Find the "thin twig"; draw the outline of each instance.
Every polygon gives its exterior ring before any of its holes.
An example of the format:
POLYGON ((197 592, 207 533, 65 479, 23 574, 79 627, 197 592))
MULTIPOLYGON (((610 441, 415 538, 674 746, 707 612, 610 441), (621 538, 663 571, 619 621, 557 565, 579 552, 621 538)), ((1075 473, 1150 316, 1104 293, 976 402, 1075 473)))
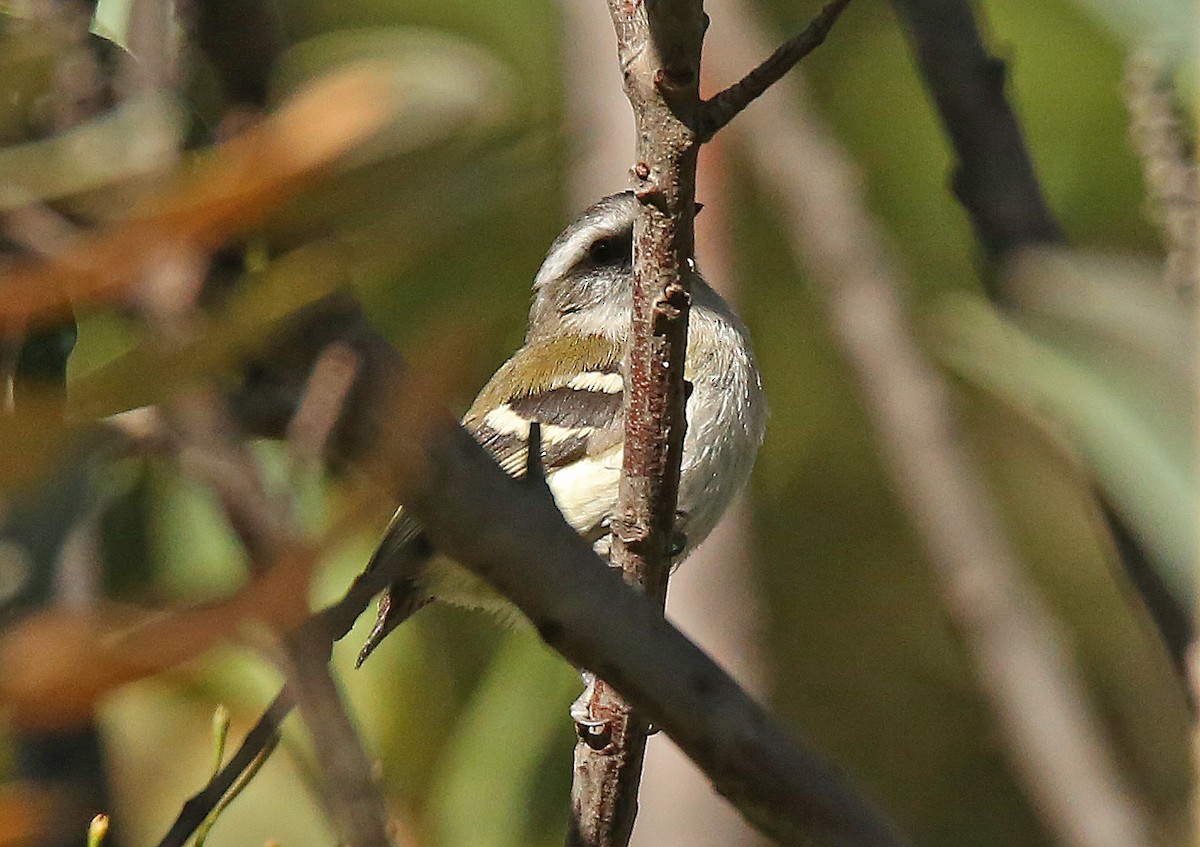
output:
MULTIPOLYGON (((922 354, 907 323, 889 252, 869 215, 851 164, 827 131, 803 106, 803 91, 790 79, 772 93, 772 107, 754 110, 740 127, 763 186, 777 198, 797 254, 812 268, 812 280, 822 286, 834 330, 857 375, 865 405, 875 425, 895 489, 916 526, 936 572, 945 602, 972 653, 978 677, 1004 732, 1009 759, 1054 832, 1073 847, 1112 847, 1152 843, 1145 816, 1116 768, 1107 742, 1057 625, 1026 580, 983 483, 958 435, 947 387, 922 354)), ((728 26, 713 36, 717 54, 732 64, 753 53, 762 39, 748 27, 741 34, 728 26)))
POLYGON ((298 708, 309 732, 322 773, 322 789, 328 807, 337 824, 344 843, 358 847, 392 847, 387 827, 387 811, 380 788, 373 776, 372 763, 360 739, 328 664, 330 642, 323 638, 299 638, 286 641, 283 656, 289 686, 295 691, 298 708))
MULTIPOLYGON (((332 639, 322 632, 304 631, 284 639, 281 654, 290 692, 303 716, 324 776, 323 786, 330 813, 343 839, 357 847, 390 847, 386 810, 382 796, 371 775, 372 766, 328 667, 332 639)), ((282 558, 289 547, 303 541, 283 504, 268 496, 252 462, 214 404, 195 401, 186 417, 182 455, 206 457, 209 461, 191 464, 204 469, 251 558, 251 566, 257 571, 282 558)), ((327 366, 310 377, 301 411, 332 404, 333 412, 319 416, 329 422, 317 433, 323 442, 338 415, 349 384, 336 361, 343 356, 320 357, 317 364, 334 362, 332 376, 327 366), (313 395, 324 389, 336 389, 334 398, 317 398, 313 395)), ((303 583, 294 589, 303 592, 303 583)))
POLYGON ((216 493, 227 520, 245 549, 250 567, 257 572, 262 572, 278 560, 280 551, 289 545, 296 532, 286 505, 281 499, 269 496, 252 458, 233 436, 232 423, 225 415, 217 398, 212 395, 196 395, 176 401, 173 415, 178 433, 179 462, 184 472, 203 482, 216 493))
POLYGON ((700 125, 700 137, 702 141, 708 141, 754 100, 760 96, 810 53, 823 43, 841 13, 849 4, 850 0, 833 0, 826 4, 805 30, 780 46, 765 60, 740 80, 704 102, 700 125))
MULTIPOLYGON (((171 828, 158 843, 157 847, 183 847, 197 828, 237 783, 240 776, 270 744, 295 705, 295 695, 292 686, 285 685, 247 735, 234 755, 203 789, 185 803, 171 828)), ((388 560, 389 568, 360 575, 340 600, 315 615, 291 637, 330 645, 344 636, 378 593, 386 588, 391 580, 407 575, 400 560, 388 560)))
MULTIPOLYGON (((203 847, 212 829, 221 815, 251 782, 274 751, 281 736, 277 730, 244 770, 240 771, 236 780, 207 816, 202 824, 197 830, 193 844, 194 847, 203 847)), ((221 770, 219 766, 217 770, 218 775, 221 770)))
POLYGON ((287 428, 286 440, 293 466, 297 468, 310 464, 325 454, 329 440, 344 409, 346 400, 358 374, 361 364, 357 355, 348 344, 337 342, 327 346, 321 353, 313 367, 296 412, 292 417, 287 428))
POLYGON ((185 803, 170 829, 159 842, 158 847, 183 847, 239 781, 243 773, 249 770, 266 750, 272 749, 282 724, 293 708, 294 700, 290 688, 284 687, 245 738, 237 751, 204 788, 185 803))

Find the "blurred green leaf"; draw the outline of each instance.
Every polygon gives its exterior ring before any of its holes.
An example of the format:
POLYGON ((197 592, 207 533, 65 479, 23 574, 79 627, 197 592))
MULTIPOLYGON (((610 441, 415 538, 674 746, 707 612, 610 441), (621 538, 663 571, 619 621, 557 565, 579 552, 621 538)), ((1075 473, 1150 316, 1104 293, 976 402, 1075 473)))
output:
POLYGON ((524 847, 530 843, 530 807, 547 749, 571 726, 568 708, 571 697, 581 689, 579 678, 561 659, 542 644, 527 627, 510 633, 494 659, 442 757, 431 793, 430 826, 436 831, 438 844, 460 847, 524 847))
POLYGON ((225 381, 236 375, 239 363, 265 343, 270 329, 283 319, 346 283, 344 265, 338 250, 328 245, 316 245, 296 251, 272 263, 265 273, 246 282, 195 338, 177 345, 165 345, 155 338, 148 338, 132 350, 86 376, 72 386, 70 412, 78 420, 91 420, 159 402, 205 380, 225 381))
MULTIPOLYGON (((1194 449, 1187 433, 1191 418, 1177 419, 1162 414, 1163 405, 1147 397, 1143 403, 1133 399, 1144 386, 1132 380, 1117 384, 1098 359, 1082 359, 1020 328, 980 299, 962 295, 947 295, 932 312, 931 325, 936 352, 943 363, 968 381, 1002 396, 1016 408, 1036 417, 1065 439, 1117 508, 1148 546, 1175 595, 1190 602, 1194 596, 1193 564, 1196 556, 1196 539, 1192 528, 1196 505, 1194 449), (1180 437, 1163 437, 1164 428, 1180 430, 1180 437)), ((1171 408, 1188 408, 1189 397, 1169 398, 1171 408)))

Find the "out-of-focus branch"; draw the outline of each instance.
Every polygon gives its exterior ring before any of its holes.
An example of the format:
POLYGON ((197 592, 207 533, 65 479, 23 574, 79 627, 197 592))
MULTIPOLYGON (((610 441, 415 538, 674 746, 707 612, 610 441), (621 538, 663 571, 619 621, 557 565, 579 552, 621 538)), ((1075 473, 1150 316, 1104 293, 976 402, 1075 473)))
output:
POLYGON ((1132 53, 1125 64, 1125 99, 1131 116, 1130 139, 1141 161, 1151 214, 1160 226, 1167 251, 1167 259, 1164 271, 1165 282, 1186 302, 1194 302, 1197 282, 1198 214, 1200 199, 1196 165, 1188 151, 1190 145, 1181 120, 1173 83, 1174 67, 1162 51, 1146 47, 1132 53))
MULTIPOLYGON (((356 847, 390 847, 385 804, 372 776, 372 766, 328 667, 332 640, 326 632, 308 627, 283 639, 280 659, 288 679, 287 689, 303 716, 321 768, 328 809, 343 839, 356 847)), ((250 554, 252 568, 259 572, 269 563, 290 558, 288 548, 304 544, 285 506, 269 497, 231 422, 219 413, 217 402, 211 398, 193 399, 181 420, 184 436, 181 455, 200 454, 208 461, 192 464, 201 468, 250 554)), ((301 455, 326 442, 339 414, 354 370, 353 354, 342 348, 319 356, 303 395, 291 434, 308 443, 294 445, 293 454, 301 455)), ((308 580, 306 574, 291 588, 303 599, 308 580)), ((281 700, 268 711, 272 719, 287 712, 281 700)))
MULTIPOLYGON (((989 55, 977 27, 972 6, 965 0, 894 0, 915 51, 920 68, 959 160, 953 179, 954 191, 967 212, 981 244, 998 264, 1012 259, 1017 248, 1064 242, 1065 236, 1043 196, 1017 117, 1004 97, 1005 63, 989 55)), ((1116 522, 1103 502, 1107 495, 1097 492, 1102 512, 1117 543, 1114 549, 1178 661, 1180 657, 1168 624, 1174 610, 1160 603, 1160 594, 1152 588, 1161 582, 1150 554, 1116 522)), ((1192 216, 1174 215, 1170 228, 1178 227, 1179 242, 1169 235, 1169 246, 1195 244, 1195 182, 1192 176, 1192 216)), ((999 304, 1021 306, 1019 296, 1005 286, 1006 275, 992 272, 984 275, 990 297, 999 304)), ((1195 276, 1195 252, 1179 251, 1179 267, 1185 275, 1195 276)), ((1172 195, 1177 186, 1171 177, 1172 195)))
POLYGON ((893 0, 911 41, 927 87, 936 104, 959 160, 952 181, 954 192, 967 211, 982 245, 993 256, 1003 255, 1016 246, 1040 243, 1057 243, 1063 240, 1062 230, 1045 201, 1018 122, 1004 95, 1005 63, 987 53, 975 21, 973 10, 967 0, 893 0))
MULTIPOLYGON (((185 803, 176 819, 157 847, 182 847, 259 755, 268 748, 281 726, 296 704, 296 690, 290 685, 285 685, 244 739, 236 752, 204 788, 185 803)), ((342 599, 315 615, 289 637, 312 644, 331 644, 344 636, 376 595, 387 587, 391 579, 406 576, 403 563, 389 561, 389 570, 366 573, 357 578, 342 599)))
POLYGON ((302 395, 296 412, 289 421, 286 439, 293 469, 315 463, 328 452, 328 446, 360 368, 358 356, 345 342, 337 342, 326 347, 317 359, 302 395))
POLYGON ((388 116, 387 75, 368 63, 346 69, 311 86, 251 130, 217 148, 219 153, 110 228, 83 236, 53 261, 15 262, 0 273, 6 295, 0 302, 0 320, 15 322, 52 320, 69 311, 72 303, 118 298, 126 293, 133 281, 140 280, 163 251, 176 256, 190 251, 203 254, 257 223, 278 204, 380 128, 388 116))
POLYGON ((285 44, 280 11, 275 0, 193 0, 188 5, 192 14, 187 22, 190 35, 213 63, 230 99, 236 103, 262 108, 267 105, 271 72, 285 44))
MULTIPOLYGON (((1008 757, 1049 824, 1065 844, 1086 847, 1150 844, 1147 820, 1119 774, 1056 624, 1024 577, 985 488, 957 432, 946 385, 923 356, 906 322, 898 282, 884 240, 867 214, 855 173, 840 148, 803 106, 803 93, 795 82, 785 81, 772 95, 771 107, 750 111, 739 128, 764 187, 777 199, 798 256, 809 266, 826 299, 834 331, 857 374, 866 408, 875 424, 894 487, 917 528, 937 574, 946 605, 971 650, 980 683, 987 694, 1005 735, 1008 757)), ((748 8, 735 16, 744 27, 727 26, 712 35, 713 55, 734 66, 759 50, 763 38, 748 25, 748 8)))
POLYGON ((330 641, 323 637, 288 639, 285 644, 283 665, 321 767, 321 783, 326 803, 345 843, 354 847, 391 847, 387 821, 387 813, 380 788, 373 776, 372 763, 351 718, 329 666, 330 641))

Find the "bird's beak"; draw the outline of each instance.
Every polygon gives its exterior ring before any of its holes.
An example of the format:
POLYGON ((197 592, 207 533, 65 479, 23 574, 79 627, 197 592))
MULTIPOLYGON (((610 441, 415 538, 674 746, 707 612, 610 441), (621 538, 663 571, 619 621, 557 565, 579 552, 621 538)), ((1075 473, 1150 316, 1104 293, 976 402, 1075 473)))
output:
POLYGON ((699 215, 704 208, 705 204, 698 202, 694 202, 694 210, 695 215, 699 215))

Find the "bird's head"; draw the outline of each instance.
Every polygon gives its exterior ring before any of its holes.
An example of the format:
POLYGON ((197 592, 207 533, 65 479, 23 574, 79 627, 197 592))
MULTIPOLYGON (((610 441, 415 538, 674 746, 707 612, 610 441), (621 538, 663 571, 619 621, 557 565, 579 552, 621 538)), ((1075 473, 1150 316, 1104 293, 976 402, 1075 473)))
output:
POLYGON ((553 242, 534 280, 534 299, 529 318, 528 340, 558 335, 568 330, 580 335, 603 335, 614 339, 623 338, 629 329, 632 292, 632 246, 633 226, 640 204, 631 191, 606 196, 581 213, 553 242))

